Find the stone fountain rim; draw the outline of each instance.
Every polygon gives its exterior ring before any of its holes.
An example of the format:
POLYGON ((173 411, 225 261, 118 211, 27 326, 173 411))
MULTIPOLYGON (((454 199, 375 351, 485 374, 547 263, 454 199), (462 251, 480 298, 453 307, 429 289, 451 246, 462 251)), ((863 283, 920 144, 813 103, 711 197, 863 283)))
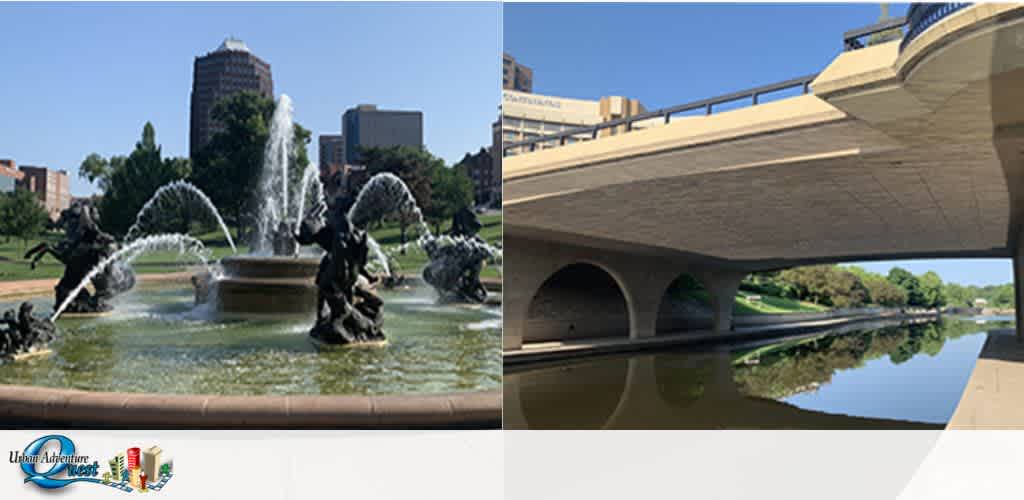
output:
POLYGON ((434 394, 350 395, 263 395, 247 396, 107 392, 6 384, 0 384, 0 421, 11 419, 68 426, 100 427, 241 428, 340 428, 363 429, 398 428, 442 428, 465 427, 500 428, 502 420, 502 389, 434 394))
POLYGON ((297 257, 289 256, 277 256, 269 255, 265 256, 251 255, 229 255, 220 259, 221 262, 264 263, 272 262, 277 263, 319 264, 322 258, 319 256, 301 256, 297 257))

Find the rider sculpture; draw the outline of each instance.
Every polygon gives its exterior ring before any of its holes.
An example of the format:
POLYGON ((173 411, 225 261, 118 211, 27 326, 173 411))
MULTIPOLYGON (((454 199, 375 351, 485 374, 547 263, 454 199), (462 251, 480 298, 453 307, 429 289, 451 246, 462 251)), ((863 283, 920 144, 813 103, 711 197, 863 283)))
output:
MULTIPOLYGON (((98 213, 95 207, 88 203, 77 203, 62 212, 56 224, 65 231, 65 238, 54 246, 44 242, 30 249, 25 255, 26 260, 31 258, 31 268, 35 268, 40 259, 49 254, 65 265, 64 274, 55 288, 56 295, 55 310, 59 307, 97 264, 117 250, 116 240, 109 234, 102 231, 98 225, 98 213)), ((132 288, 135 282, 134 274, 130 268, 119 263, 113 263, 90 278, 95 294, 83 288, 64 311, 77 313, 90 312, 104 312, 112 309, 109 300, 116 295, 132 288)))

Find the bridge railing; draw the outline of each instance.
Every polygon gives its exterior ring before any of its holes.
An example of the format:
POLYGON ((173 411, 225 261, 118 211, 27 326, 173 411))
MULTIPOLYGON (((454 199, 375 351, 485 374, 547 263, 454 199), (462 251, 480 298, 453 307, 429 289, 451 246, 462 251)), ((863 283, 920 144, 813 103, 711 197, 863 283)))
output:
POLYGON ((503 143, 503 156, 509 156, 523 152, 531 152, 546 146, 563 146, 571 141, 596 139, 603 130, 615 130, 621 128, 627 133, 632 131, 640 122, 656 122, 662 124, 670 123, 674 115, 703 109, 705 115, 713 114, 715 106, 748 99, 751 105, 758 105, 760 97, 773 93, 793 89, 800 89, 804 95, 809 92, 810 83, 816 78, 818 74, 811 74, 781 82, 701 100, 618 119, 612 120, 591 126, 581 127, 517 142, 503 143))
POLYGON ((901 43, 900 48, 901 51, 912 41, 930 27, 939 21, 952 14, 962 9, 971 5, 970 3, 915 3, 910 6, 907 13, 907 20, 908 30, 901 43))
MULTIPOLYGON (((630 117, 617 119, 591 126, 577 128, 516 142, 503 143, 501 155, 506 156, 535 151, 540 148, 563 146, 570 142, 597 139, 603 129, 615 132, 621 127, 627 133, 633 130, 639 122, 660 121, 667 125, 675 115, 704 108, 706 116, 712 114, 714 106, 749 99, 751 105, 757 105, 760 96, 770 93, 800 87, 805 95, 809 90, 809 85, 818 75, 813 74, 773 84, 649 112, 630 117)), ((887 19, 875 24, 845 32, 843 36, 844 51, 855 50, 866 47, 865 37, 900 30, 902 38, 900 50, 938 21, 970 5, 970 3, 915 3, 910 6, 905 17, 887 19), (904 26, 908 30, 903 34, 904 26)), ((883 36, 882 41, 889 41, 883 36)))
MULTIPOLYGON (((900 36, 903 36, 902 32, 902 28, 907 25, 908 17, 899 17, 884 20, 872 25, 848 31, 843 34, 843 43, 844 51, 848 51, 860 49, 865 47, 866 43, 863 39, 872 35, 888 33, 896 30, 900 30, 900 36)), ((890 41, 887 38, 882 41, 890 41)))

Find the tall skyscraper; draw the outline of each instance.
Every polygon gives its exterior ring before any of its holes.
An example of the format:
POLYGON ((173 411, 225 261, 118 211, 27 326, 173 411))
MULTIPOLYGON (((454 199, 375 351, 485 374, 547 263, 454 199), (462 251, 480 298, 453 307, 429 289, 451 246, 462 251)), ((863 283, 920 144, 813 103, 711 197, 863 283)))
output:
POLYGON ((252 91, 273 99, 273 85, 270 65, 251 53, 248 47, 240 40, 228 37, 216 50, 201 57, 196 57, 194 62, 193 85, 191 95, 190 128, 190 156, 192 156, 208 143, 214 134, 220 127, 211 117, 212 108, 219 99, 241 91, 252 91))
POLYGON ((341 167, 345 162, 345 147, 344 136, 339 134, 321 134, 318 139, 319 153, 318 163, 321 170, 328 169, 332 167, 341 167))
POLYGON ((532 69, 524 65, 517 63, 515 59, 507 53, 503 53, 502 68, 503 73, 502 78, 504 90, 514 90, 527 93, 532 92, 533 84, 533 74, 532 69))
POLYGON ((348 110, 343 114, 342 125, 344 140, 345 164, 360 164, 359 147, 363 146, 367 147, 412 146, 419 147, 423 145, 423 112, 415 111, 379 110, 374 104, 362 104, 348 110))

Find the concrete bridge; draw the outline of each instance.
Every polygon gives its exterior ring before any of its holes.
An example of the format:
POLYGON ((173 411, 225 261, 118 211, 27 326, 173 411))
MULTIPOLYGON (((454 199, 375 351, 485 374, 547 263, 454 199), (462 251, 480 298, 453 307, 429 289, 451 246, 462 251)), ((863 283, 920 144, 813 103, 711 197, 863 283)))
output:
POLYGON ((656 112, 609 135, 594 133, 593 140, 506 156, 503 163, 505 237, 504 349, 515 350, 527 343, 601 335, 628 335, 633 340, 656 336, 662 298, 671 282, 685 272, 698 278, 709 292, 714 331, 732 329, 732 301, 741 280, 748 272, 815 263, 889 259, 998 257, 1014 259, 1019 325, 1022 313, 1020 284, 1024 284, 1024 177, 1024 5, 982 4, 931 12, 927 19, 911 19, 907 38, 842 53, 808 84, 807 93, 720 113, 680 117, 656 112))

